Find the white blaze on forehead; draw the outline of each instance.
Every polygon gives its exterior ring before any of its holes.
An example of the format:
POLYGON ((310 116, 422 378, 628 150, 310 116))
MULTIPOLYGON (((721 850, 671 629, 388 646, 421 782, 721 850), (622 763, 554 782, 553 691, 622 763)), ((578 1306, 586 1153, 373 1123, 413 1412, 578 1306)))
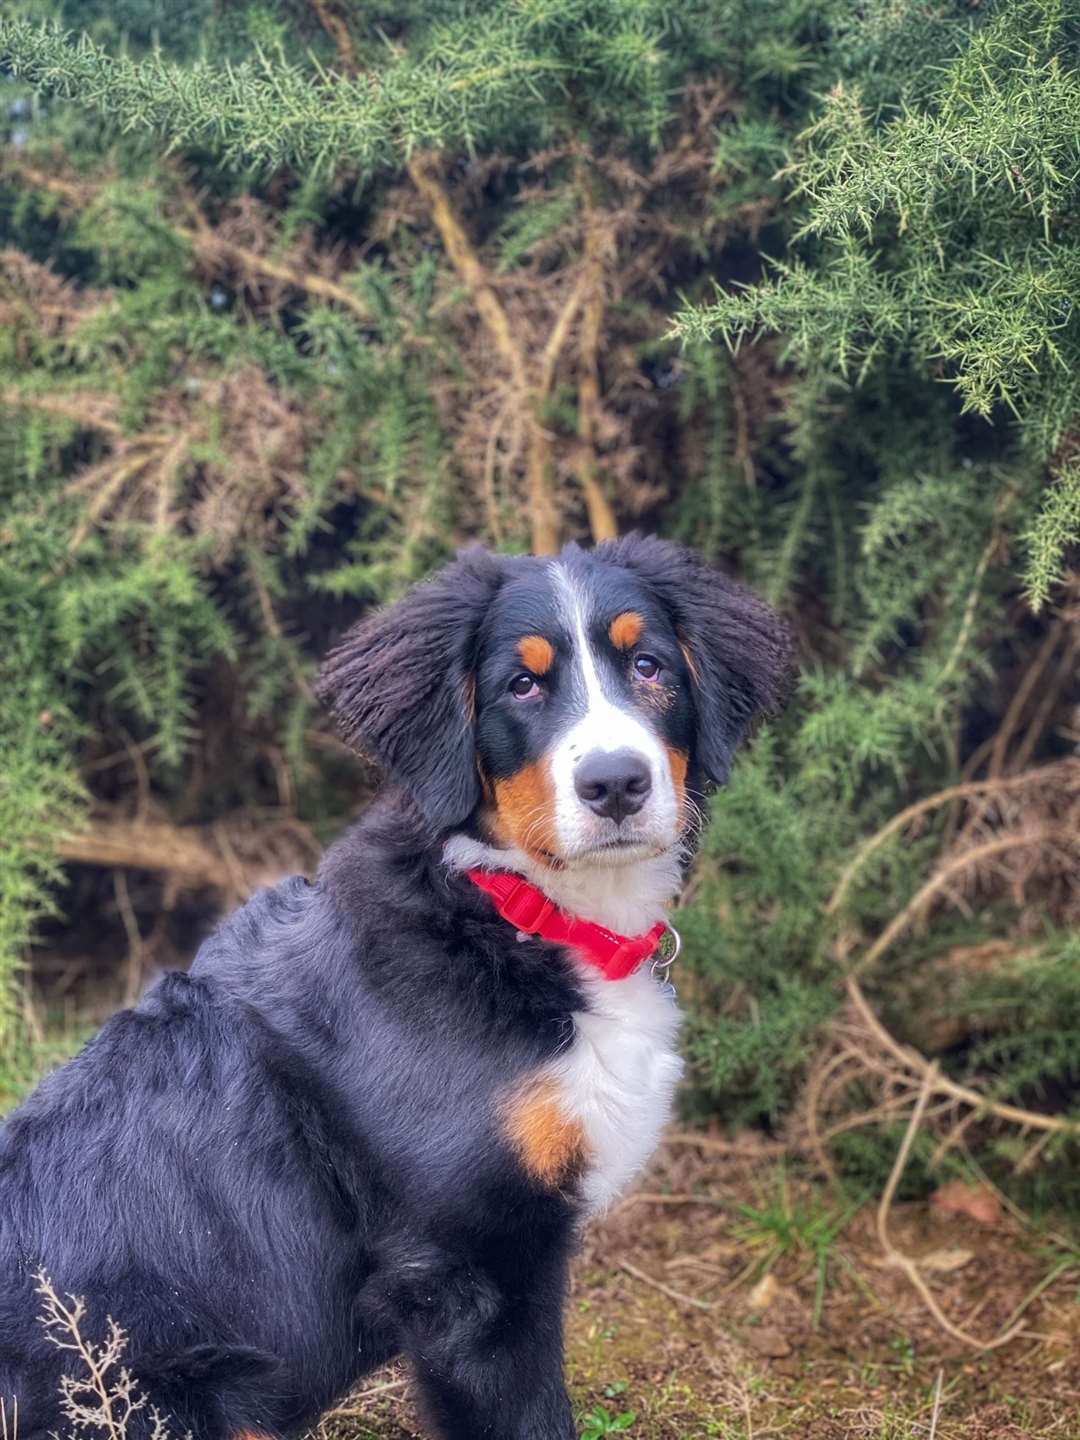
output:
POLYGON ((581 715, 559 739, 552 754, 552 771, 556 800, 556 827, 560 843, 569 856, 612 833, 611 822, 596 817, 581 801, 574 788, 574 773, 579 762, 591 753, 630 750, 640 755, 649 765, 652 790, 635 826, 670 845, 675 833, 677 805, 668 756, 655 733, 634 712, 615 702, 604 690, 595 653, 588 638, 589 596, 573 579, 561 562, 552 562, 552 575, 560 617, 570 637, 572 650, 573 684, 581 715))

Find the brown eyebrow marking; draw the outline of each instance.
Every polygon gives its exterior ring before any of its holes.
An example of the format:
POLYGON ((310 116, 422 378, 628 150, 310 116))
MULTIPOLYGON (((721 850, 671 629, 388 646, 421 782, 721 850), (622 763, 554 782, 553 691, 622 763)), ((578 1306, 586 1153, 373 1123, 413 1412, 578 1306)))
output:
POLYGON ((550 641, 539 635, 528 635, 518 641, 517 650, 522 662, 533 675, 542 676, 547 674, 555 663, 555 649, 550 641))
POLYGON ((637 644, 644 630, 644 618, 636 612, 626 611, 615 617, 609 627, 609 637, 614 647, 620 650, 629 650, 637 644))

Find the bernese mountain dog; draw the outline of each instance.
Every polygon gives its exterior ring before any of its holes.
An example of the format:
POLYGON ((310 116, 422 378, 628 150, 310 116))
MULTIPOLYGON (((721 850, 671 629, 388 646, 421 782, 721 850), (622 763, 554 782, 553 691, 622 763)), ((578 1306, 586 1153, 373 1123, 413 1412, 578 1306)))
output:
POLYGON ((134 1008, 115 1015, 78 1057, 48 1077, 0 1129, 0 1395, 23 1440, 71 1430, 72 1380, 85 1379, 85 1361, 42 1325, 41 1278, 85 1303, 84 1334, 100 1340, 110 1318, 126 1332, 124 1363, 149 1403, 126 1418, 128 1440, 152 1433, 151 1400, 175 1437, 215 1440, 293 1435, 390 1357, 406 1357, 430 1433, 457 1440, 569 1440, 575 1429, 562 1374, 562 1316, 569 1258, 584 1218, 605 1208, 651 1156, 681 1072, 664 919, 696 843, 706 790, 722 783, 755 715, 775 703, 787 666, 787 632, 767 606, 680 546, 634 535, 549 559, 470 550, 396 604, 363 618, 328 657, 318 684, 346 739, 380 762, 389 783, 358 824, 328 851, 313 883, 296 876, 258 893, 202 944, 189 973, 167 973, 134 1008))

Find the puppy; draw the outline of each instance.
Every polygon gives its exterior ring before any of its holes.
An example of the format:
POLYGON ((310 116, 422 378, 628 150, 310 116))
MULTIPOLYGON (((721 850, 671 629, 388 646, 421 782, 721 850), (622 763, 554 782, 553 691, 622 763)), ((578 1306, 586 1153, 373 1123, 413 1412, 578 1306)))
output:
MULTIPOLYGON (((432 1432, 451 1440, 570 1440, 575 1431, 562 1376, 562 1313, 569 1257, 581 1219, 604 1208, 648 1159, 668 1115, 679 1071, 675 1000, 653 973, 664 956, 665 915, 695 844, 706 789, 722 783, 755 715, 775 702, 788 659, 784 628, 763 604, 678 546, 633 536, 547 560, 470 551, 396 605, 365 618, 328 658, 319 685, 346 738, 379 759, 390 784, 360 823, 328 852, 314 883, 295 877, 259 893, 202 945, 189 974, 166 975, 134 1009, 114 1016, 77 1059, 47 1078, 0 1131, 0 1396, 18 1404, 20 1440, 64 1430, 60 1377, 84 1374, 78 1355, 52 1344, 40 1322, 39 1274, 88 1305, 84 1331, 99 1338, 110 1316, 127 1331, 126 1365, 176 1434, 207 1440, 289 1435, 310 1423, 367 1372, 400 1354, 408 1358, 432 1432)), ((148 1408, 130 1416, 130 1440, 150 1433, 148 1408)))

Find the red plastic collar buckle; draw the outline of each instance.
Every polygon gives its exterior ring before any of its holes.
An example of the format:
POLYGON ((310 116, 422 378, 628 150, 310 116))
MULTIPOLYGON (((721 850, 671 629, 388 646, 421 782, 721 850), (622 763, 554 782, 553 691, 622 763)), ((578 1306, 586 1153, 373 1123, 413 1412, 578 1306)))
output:
POLYGON ((499 913, 519 930, 530 934, 539 933, 548 919, 557 909, 556 905, 537 888, 522 879, 498 905, 499 913))

